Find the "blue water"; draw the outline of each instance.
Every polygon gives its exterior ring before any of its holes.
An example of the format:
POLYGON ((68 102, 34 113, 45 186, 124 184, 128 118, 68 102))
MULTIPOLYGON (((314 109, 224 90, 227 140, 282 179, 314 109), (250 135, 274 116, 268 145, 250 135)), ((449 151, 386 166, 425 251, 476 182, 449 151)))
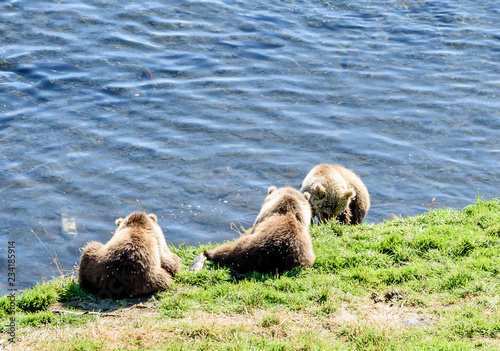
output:
POLYGON ((365 222, 379 223, 395 214, 406 216, 427 212, 430 207, 464 208, 482 194, 487 198, 500 196, 500 5, 497 1, 423 0, 380 1, 264 0, 165 1, 69 0, 13 0, 0 3, 0 273, 0 288, 7 288, 7 241, 16 240, 16 285, 20 289, 73 270, 79 261, 80 250, 88 240, 107 241, 112 235, 115 219, 138 210, 156 213, 169 243, 176 245, 226 241, 239 236, 233 228, 250 227, 270 185, 299 187, 304 177, 313 166, 322 162, 341 164, 358 172, 370 191, 373 203, 365 222), (76 232, 63 227, 64 220, 76 225, 76 232))

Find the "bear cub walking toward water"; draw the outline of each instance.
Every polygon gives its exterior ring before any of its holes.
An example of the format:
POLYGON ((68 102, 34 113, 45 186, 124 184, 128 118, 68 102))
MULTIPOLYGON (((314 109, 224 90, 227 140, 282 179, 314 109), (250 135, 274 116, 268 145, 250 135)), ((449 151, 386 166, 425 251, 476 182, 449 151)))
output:
POLYGON ((302 194, 293 188, 287 187, 279 189, 275 187, 270 187, 266 198, 253 226, 246 235, 242 236, 234 244, 225 244, 214 249, 207 249, 204 253, 208 260, 231 267, 241 273, 246 273, 251 271, 277 273, 300 266, 309 267, 313 265, 315 258, 309 233, 309 226, 311 219, 311 211, 308 194, 302 194))
POLYGON ((347 224, 359 224, 364 218, 370 207, 370 197, 367 189, 359 177, 352 171, 339 165, 320 164, 314 167, 305 178, 302 184, 301 192, 310 194, 310 201, 314 217, 320 221, 329 220, 335 218, 342 223, 347 224))
POLYGON ((101 298, 121 299, 147 295, 157 291, 167 289, 171 284, 171 277, 180 271, 180 258, 171 252, 166 243, 162 230, 158 224, 156 215, 136 212, 124 218, 120 218, 116 220, 117 229, 113 237, 104 246, 102 243, 93 241, 88 243, 83 250, 79 271, 79 282, 80 286, 101 298))

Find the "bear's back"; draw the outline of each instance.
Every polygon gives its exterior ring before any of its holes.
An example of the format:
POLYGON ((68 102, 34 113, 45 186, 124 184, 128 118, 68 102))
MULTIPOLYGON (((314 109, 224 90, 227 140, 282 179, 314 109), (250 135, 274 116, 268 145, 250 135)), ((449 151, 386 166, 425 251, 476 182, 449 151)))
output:
POLYGON ((255 241, 247 254, 245 267, 247 271, 272 272, 280 272, 300 266, 312 266, 315 257, 312 249, 312 245, 308 230, 308 226, 301 223, 292 212, 281 215, 277 215, 269 217, 258 226, 254 233, 255 241))

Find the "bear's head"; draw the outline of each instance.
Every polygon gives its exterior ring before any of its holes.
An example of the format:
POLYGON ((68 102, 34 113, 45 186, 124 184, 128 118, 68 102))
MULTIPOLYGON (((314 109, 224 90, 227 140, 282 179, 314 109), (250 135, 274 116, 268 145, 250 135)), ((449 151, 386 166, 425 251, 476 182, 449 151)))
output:
POLYGON ((309 225, 312 213, 310 204, 309 203, 309 194, 307 193, 303 194, 296 190, 290 187, 286 187, 278 189, 274 185, 268 189, 268 194, 265 199, 261 209, 254 224, 254 227, 266 219, 274 215, 284 215, 288 213, 291 213, 303 224, 309 225))
POLYGON ((316 184, 311 190, 310 201, 313 211, 313 216, 317 216, 320 222, 324 220, 329 219, 338 215, 345 211, 348 207, 351 201, 355 198, 356 194, 355 190, 352 188, 345 189, 341 188, 334 191, 329 191, 321 184, 316 184))
POLYGON ((158 226, 158 220, 156 214, 148 214, 141 212, 135 212, 124 218, 120 218, 116 219, 115 223, 119 230, 128 227, 139 227, 145 229, 156 229, 158 226))

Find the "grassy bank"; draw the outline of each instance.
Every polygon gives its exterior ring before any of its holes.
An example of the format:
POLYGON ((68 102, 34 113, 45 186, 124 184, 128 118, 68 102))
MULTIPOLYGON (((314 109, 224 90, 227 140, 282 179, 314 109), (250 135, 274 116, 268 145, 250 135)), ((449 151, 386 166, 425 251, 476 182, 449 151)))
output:
POLYGON ((310 228, 317 259, 313 269, 297 269, 281 275, 252 274, 240 276, 208 263, 202 271, 195 273, 187 270, 194 257, 207 247, 182 247, 173 250, 183 259, 184 271, 177 276, 171 289, 158 294, 156 298, 118 301, 98 300, 81 290, 73 277, 61 278, 25 291, 16 299, 16 344, 8 344, 9 300, 6 296, 0 298, 1 334, 0 347, 28 350, 139 350, 148 349, 171 350, 443 350, 500 349, 500 200, 479 201, 463 210, 439 209, 416 217, 398 218, 379 224, 364 224, 360 226, 343 226, 332 223, 310 228))

